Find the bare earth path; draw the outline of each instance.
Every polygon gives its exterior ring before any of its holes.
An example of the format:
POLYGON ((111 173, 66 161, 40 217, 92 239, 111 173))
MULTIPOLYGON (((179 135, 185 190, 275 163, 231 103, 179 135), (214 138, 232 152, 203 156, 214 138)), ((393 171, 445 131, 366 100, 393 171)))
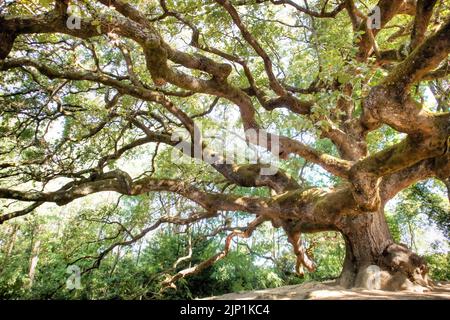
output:
POLYGON ((302 284, 282 287, 278 288, 238 293, 231 293, 220 296, 207 298, 204 300, 331 300, 396 300, 450 300, 450 282, 437 284, 433 291, 425 292, 412 292, 406 291, 394 292, 375 290, 354 289, 348 290, 333 284, 333 282, 309 282, 302 284))

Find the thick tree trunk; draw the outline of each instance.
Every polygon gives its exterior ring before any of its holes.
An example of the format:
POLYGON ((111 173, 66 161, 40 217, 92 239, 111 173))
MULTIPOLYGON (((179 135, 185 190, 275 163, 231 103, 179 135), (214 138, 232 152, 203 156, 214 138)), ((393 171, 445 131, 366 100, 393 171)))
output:
POLYGON ((369 266, 379 264, 379 259, 386 248, 393 243, 388 227, 382 212, 373 212, 375 213, 360 214, 354 217, 350 216, 343 219, 342 226, 339 226, 345 241, 346 247, 346 254, 342 273, 340 277, 340 284, 346 287, 351 287, 359 284, 357 280, 358 274, 369 266))
POLYGON ((339 228, 345 240, 346 246, 346 255, 342 272, 337 282, 344 287, 360 287, 368 289, 395 290, 422 290, 432 284, 427 277, 427 268, 424 260, 404 245, 395 244, 392 238, 385 219, 384 210, 380 209, 379 211, 370 213, 362 213, 356 216, 344 218, 339 224, 339 228))

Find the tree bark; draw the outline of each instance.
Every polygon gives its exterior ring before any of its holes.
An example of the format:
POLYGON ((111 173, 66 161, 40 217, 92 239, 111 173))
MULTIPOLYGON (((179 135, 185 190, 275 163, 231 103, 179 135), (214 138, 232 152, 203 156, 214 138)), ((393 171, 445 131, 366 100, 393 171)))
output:
POLYGON ((4 249, 4 256, 1 267, 0 268, 0 274, 2 273, 4 269, 6 269, 7 266, 15 244, 18 228, 18 226, 19 225, 15 224, 11 226, 11 231, 4 249))
POLYGON ((30 289, 33 287, 35 275, 36 275, 37 266, 39 259, 40 248, 41 244, 41 240, 37 240, 34 244, 32 250, 28 275, 29 277, 29 283, 27 284, 27 288, 30 289))
POLYGON ((417 255, 406 246, 401 244, 395 244, 393 240, 386 222, 383 208, 375 212, 362 213, 354 217, 347 217, 338 224, 346 245, 346 254, 342 272, 338 280, 339 284, 347 288, 358 287, 369 289, 389 290, 393 291, 429 287, 431 283, 427 276, 427 269, 425 260, 417 255))

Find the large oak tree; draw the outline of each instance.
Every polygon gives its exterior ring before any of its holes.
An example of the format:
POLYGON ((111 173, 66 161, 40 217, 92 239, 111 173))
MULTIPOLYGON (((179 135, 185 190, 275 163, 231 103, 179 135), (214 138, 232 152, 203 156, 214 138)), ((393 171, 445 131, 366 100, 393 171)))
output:
POLYGON ((271 0, 146 1, 104 0, 0 1, 0 122, 0 199, 24 203, 19 210, 1 209, 0 223, 29 214, 46 202, 63 206, 79 198, 107 190, 132 197, 151 192, 174 193, 195 203, 197 208, 188 216, 164 216, 140 233, 107 249, 102 257, 118 245, 129 245, 161 225, 169 223, 185 225, 217 217, 222 212, 243 212, 255 218, 244 228, 224 228, 228 233, 224 250, 203 263, 182 271, 167 280, 168 286, 184 276, 200 271, 226 255, 233 237, 248 237, 265 221, 285 231, 297 257, 297 267, 313 271, 315 267, 302 244, 302 233, 336 231, 341 233, 346 243, 346 255, 339 283, 348 287, 364 285, 367 266, 376 265, 383 270, 382 288, 400 289, 407 282, 428 285, 426 262, 405 246, 394 243, 386 222, 384 210, 386 203, 402 190, 419 181, 431 178, 439 179, 450 188, 450 116, 447 99, 450 43, 449 2, 436 0, 382 0, 378 2, 353 0, 317 1, 271 0), (247 144, 263 148, 282 160, 276 174, 264 174, 265 163, 226 162, 206 137, 194 135, 199 124, 220 128, 214 109, 225 106, 239 114, 238 125, 247 132, 247 144), (209 181, 171 178, 159 168, 158 152, 178 145, 172 134, 181 127, 191 135, 184 142, 186 156, 196 157, 196 164, 205 159, 189 151, 199 145, 210 160, 203 165, 216 172, 209 181), (298 158, 326 171, 334 184, 326 188, 306 184, 303 179, 287 174, 290 160, 298 158), (133 177, 117 164, 130 152, 149 152, 141 175, 133 177), (395 132, 401 140, 385 143, 382 149, 370 148, 371 135, 385 128, 395 132), (271 190, 264 196, 236 193, 229 186, 271 190), (439 104, 435 111, 426 106, 423 98, 434 93, 439 104), (327 153, 311 141, 332 141, 327 153), (47 187, 62 177, 64 182, 57 190, 47 187))

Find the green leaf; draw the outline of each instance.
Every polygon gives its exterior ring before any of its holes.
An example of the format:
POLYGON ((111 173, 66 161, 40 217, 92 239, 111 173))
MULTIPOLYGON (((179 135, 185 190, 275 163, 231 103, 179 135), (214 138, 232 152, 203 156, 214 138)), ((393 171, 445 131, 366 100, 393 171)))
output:
POLYGON ((54 1, 52 0, 39 0, 39 4, 44 7, 47 8, 51 7, 51 6, 54 1))

